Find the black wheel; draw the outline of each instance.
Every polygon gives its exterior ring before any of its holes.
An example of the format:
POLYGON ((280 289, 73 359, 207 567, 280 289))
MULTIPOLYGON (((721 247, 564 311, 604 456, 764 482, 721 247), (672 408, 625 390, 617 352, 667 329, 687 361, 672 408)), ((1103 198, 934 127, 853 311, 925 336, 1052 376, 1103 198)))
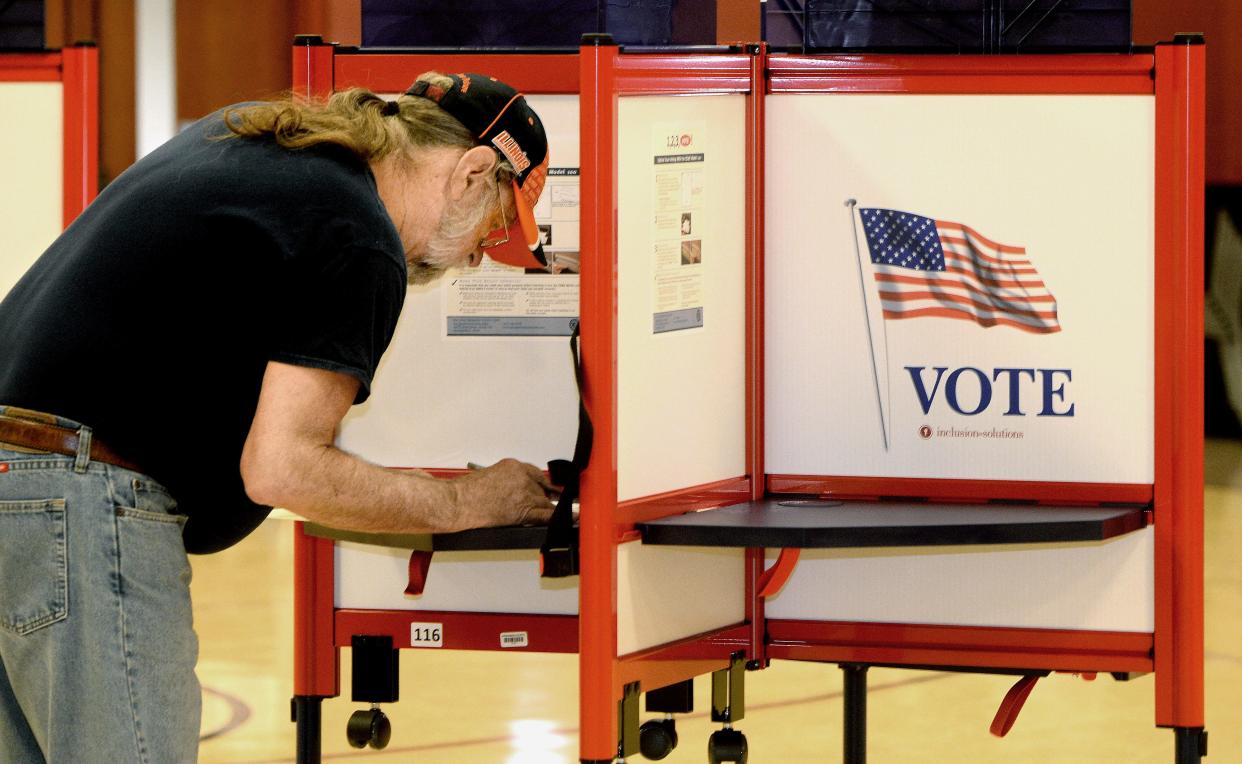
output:
POLYGON ((650 760, 660 760, 666 758, 678 744, 678 737, 673 719, 652 720, 640 725, 640 751, 642 756, 650 760))
POLYGON ((711 735, 708 742, 708 758, 709 764, 721 764, 725 762, 733 762, 737 764, 746 764, 748 756, 747 743, 745 737, 740 731, 729 729, 724 729, 716 732, 711 735))
POLYGON ((383 712, 377 708, 373 708, 366 710, 358 710, 351 715, 347 725, 347 740, 352 747, 361 749, 369 745, 374 749, 382 749, 387 746, 391 738, 391 723, 383 712))

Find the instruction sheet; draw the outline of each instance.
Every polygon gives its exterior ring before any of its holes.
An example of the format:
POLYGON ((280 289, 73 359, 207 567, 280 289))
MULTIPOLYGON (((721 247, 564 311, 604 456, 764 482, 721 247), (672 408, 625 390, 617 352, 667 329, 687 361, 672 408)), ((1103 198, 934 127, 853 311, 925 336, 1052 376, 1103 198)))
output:
POLYGON ((653 129, 654 197, 654 214, 652 236, 654 254, 653 307, 653 334, 704 327, 703 285, 703 231, 708 228, 704 183, 707 158, 704 148, 705 125, 701 122, 656 124, 653 129))
POLYGON ((486 258, 478 268, 455 269, 445 276, 444 305, 446 336, 451 337, 541 337, 570 336, 577 320, 579 308, 579 243, 580 195, 578 167, 550 167, 544 191, 534 211, 548 265, 547 269, 525 269, 503 265, 486 258))

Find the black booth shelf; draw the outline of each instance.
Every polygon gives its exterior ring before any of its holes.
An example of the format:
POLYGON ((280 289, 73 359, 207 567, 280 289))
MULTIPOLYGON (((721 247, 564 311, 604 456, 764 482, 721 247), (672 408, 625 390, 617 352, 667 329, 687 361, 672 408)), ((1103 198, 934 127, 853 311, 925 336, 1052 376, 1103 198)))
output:
POLYGON ((775 48, 832 51, 891 51, 969 53, 1091 51, 1119 51, 1129 49, 1131 32, 1131 0, 767 0, 763 22, 765 40, 775 48))

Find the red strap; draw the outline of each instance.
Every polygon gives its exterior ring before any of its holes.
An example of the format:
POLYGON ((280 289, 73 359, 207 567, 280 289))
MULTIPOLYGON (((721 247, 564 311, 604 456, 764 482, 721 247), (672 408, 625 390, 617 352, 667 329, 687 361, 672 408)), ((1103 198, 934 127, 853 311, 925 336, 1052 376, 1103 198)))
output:
POLYGON ((782 548, 777 560, 772 567, 764 570, 757 582, 758 596, 762 598, 773 596, 780 591, 792 573, 798 561, 801 549, 797 548, 782 548))
POLYGON ((990 733, 998 737, 1004 737, 1011 729, 1026 700, 1037 682, 1043 675, 1025 675, 1016 682, 1003 699, 996 715, 990 727, 990 733))
POLYGON ((408 584, 405 590, 406 596, 417 596, 423 594, 433 554, 433 551, 425 551, 413 550, 411 554, 408 566, 408 584))

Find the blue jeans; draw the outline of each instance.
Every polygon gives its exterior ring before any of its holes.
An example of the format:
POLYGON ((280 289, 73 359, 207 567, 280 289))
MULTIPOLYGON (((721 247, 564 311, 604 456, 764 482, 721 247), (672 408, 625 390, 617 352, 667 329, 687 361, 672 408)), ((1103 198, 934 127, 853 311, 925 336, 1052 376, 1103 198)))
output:
MULTIPOLYGON (((176 503, 163 487, 144 475, 78 456, 22 452, 0 443, 0 761, 15 764, 30 762, 195 762, 202 698, 194 671, 198 647, 193 627, 189 590, 191 573, 181 536, 184 518, 176 514, 176 503)), ((57 420, 63 426, 79 428, 78 423, 57 420)))

